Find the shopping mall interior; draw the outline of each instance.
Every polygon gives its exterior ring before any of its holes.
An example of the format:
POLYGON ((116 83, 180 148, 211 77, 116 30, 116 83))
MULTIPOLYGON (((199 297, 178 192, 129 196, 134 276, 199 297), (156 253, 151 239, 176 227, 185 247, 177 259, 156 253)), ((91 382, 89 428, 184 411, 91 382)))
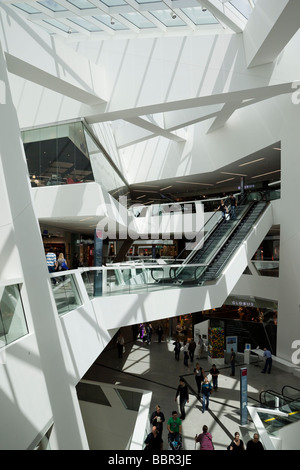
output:
POLYGON ((182 426, 182 451, 198 450, 194 437, 206 424, 213 437, 215 450, 226 450, 237 431, 246 445, 257 432, 265 450, 299 450, 300 420, 299 218, 297 197, 300 135, 299 91, 300 3, 290 0, 2 0, 0 8, 0 108, 1 212, 0 381, 1 399, 0 450, 90 450, 136 452, 145 449, 145 439, 151 431, 150 415, 159 403, 166 417, 163 433, 163 450, 169 450, 167 421, 175 408, 180 413, 180 401, 175 399, 179 378, 183 378, 190 393, 182 426), (203 397, 197 390, 194 373, 197 361, 212 383, 211 365, 217 364, 219 387, 211 394, 210 407, 203 413, 203 397), (265 349, 272 355, 272 371, 264 375, 265 349), (185 357, 184 350, 196 341, 195 357, 185 357), (149 341, 140 332, 151 325, 153 334, 149 341), (174 341, 180 341, 180 358, 174 357, 174 341), (236 356, 234 375, 230 358, 233 350, 236 356), (59 269, 59 259, 66 261, 67 269, 59 269), (118 350, 120 334, 125 347, 118 350))

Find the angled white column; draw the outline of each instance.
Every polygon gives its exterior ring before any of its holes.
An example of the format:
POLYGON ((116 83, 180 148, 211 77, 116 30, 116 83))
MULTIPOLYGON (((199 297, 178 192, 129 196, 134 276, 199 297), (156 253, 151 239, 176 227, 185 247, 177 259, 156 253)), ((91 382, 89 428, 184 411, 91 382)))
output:
POLYGON ((6 350, 7 362, 0 368, 1 414, 7 417, 0 424, 0 434, 5 437, 8 444, 17 447, 21 441, 25 447, 32 443, 32 434, 39 435, 43 430, 33 423, 33 417, 38 413, 52 416, 58 448, 62 450, 78 450, 89 449, 84 429, 72 374, 71 362, 68 356, 61 325, 51 291, 42 240, 33 204, 27 166, 17 116, 12 101, 3 51, 0 44, 0 194, 1 200, 0 251, 1 281, 3 285, 15 276, 21 278, 23 286, 22 291, 26 293, 26 312, 29 334, 18 340, 18 360, 16 369, 13 342, 6 350), (5 264, 10 264, 10 270, 5 269, 5 264), (9 383, 4 390, 8 377, 9 383))
POLYGON ((273 62, 290 40, 299 29, 300 3, 298 0, 258 0, 255 8, 249 19, 243 34, 246 57, 248 67, 252 67, 268 63, 273 62))

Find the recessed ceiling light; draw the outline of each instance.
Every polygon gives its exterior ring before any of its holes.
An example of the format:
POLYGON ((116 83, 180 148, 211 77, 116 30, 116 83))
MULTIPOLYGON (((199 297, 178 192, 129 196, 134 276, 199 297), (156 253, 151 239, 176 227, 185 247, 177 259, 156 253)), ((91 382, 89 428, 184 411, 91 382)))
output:
POLYGON ((273 147, 274 151, 275 150, 281 151, 281 148, 279 148, 273 147))
POLYGON ((249 175, 246 174, 242 174, 230 172, 221 172, 219 173, 224 174, 238 176, 243 176, 245 177, 249 175))
POLYGON ((198 185, 209 186, 213 186, 213 184, 206 183, 194 182, 179 181, 175 181, 178 183, 187 184, 198 185))
POLYGON ((234 180, 234 178, 230 178, 228 179, 216 182, 216 184, 218 184, 226 182, 232 180, 234 180))
POLYGON ((168 189, 172 187, 172 184, 171 186, 167 186, 167 187, 161 189, 161 191, 168 189))
POLYGON ((258 175, 251 177, 252 179, 264 176, 271 174, 272 174, 282 171, 280 170, 276 170, 274 171, 258 175))
POLYGON ((243 166, 254 163, 265 159, 263 158, 259 158, 261 159, 258 159, 248 162, 241 164, 238 166, 243 166))
POLYGON ((143 195, 141 196, 135 198, 138 199, 146 197, 146 195, 143 195))

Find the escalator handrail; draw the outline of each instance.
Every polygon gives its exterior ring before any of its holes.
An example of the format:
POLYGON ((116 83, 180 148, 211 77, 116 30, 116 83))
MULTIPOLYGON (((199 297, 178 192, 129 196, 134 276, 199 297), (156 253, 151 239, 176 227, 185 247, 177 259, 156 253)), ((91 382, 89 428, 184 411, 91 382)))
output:
POLYGON ((283 399, 288 403, 290 403, 294 401, 293 399, 288 399, 290 398, 286 397, 280 393, 277 392, 273 390, 262 390, 259 395, 259 400, 262 405, 266 404, 266 403, 262 401, 262 396, 266 394, 273 395, 274 397, 278 397, 283 399))
MULTIPOLYGON (((221 216, 218 218, 216 222, 210 230, 205 233, 205 228, 216 214, 216 212, 215 211, 205 223, 198 233, 197 235, 203 232, 205 234, 203 238, 191 252, 188 257, 184 259, 183 264, 187 264, 188 262, 188 258, 190 258, 192 254, 193 253, 197 251, 200 243, 204 243, 214 230, 223 222, 224 222, 221 216)), ((244 204, 247 200, 247 195, 244 195, 238 204, 240 206, 244 204)), ((185 247, 176 258, 175 261, 179 258, 180 259, 182 254, 186 251, 185 247)))
MULTIPOLYGON (((220 267, 218 271, 219 273, 224 266, 227 262, 229 258, 230 258, 232 254, 237 248, 237 246, 241 244, 243 242, 239 241, 236 245, 235 244, 229 252, 228 252, 226 257, 224 261, 220 267)), ((232 236, 233 232, 236 232, 239 228, 240 224, 236 225, 238 226, 235 226, 233 231, 228 235, 227 239, 225 239, 223 244, 230 240, 228 239, 232 236)), ((212 262, 215 257, 217 253, 215 255, 211 257, 211 258, 207 264, 208 265, 212 262)), ((253 201, 253 203, 248 209, 250 210, 252 206, 258 202, 259 201, 253 201)), ((248 211, 244 214, 244 216, 245 218, 248 212, 248 211)), ((265 207, 264 210, 268 204, 266 201, 265 207)), ((261 214, 261 212, 258 217, 259 218, 261 214)), ((243 220, 243 219, 239 222, 241 223, 243 220)), ((219 248, 218 253, 220 250, 219 248)))
POLYGON ((286 385, 284 386, 283 387, 281 392, 282 396, 283 396, 292 400, 296 400, 295 399, 294 397, 293 399, 289 397, 284 394, 284 390, 285 388, 289 388, 294 390, 298 392, 299 392, 299 397, 296 399, 299 399, 300 397, 300 389, 297 388, 292 386, 286 385))
MULTIPOLYGON (((210 256, 203 265, 205 265, 205 269, 209 267, 211 263, 222 249, 223 247, 239 228, 241 223, 242 223, 252 207, 256 205, 258 201, 250 201, 244 212, 242 219, 240 219, 237 225, 232 226, 231 230, 228 232, 220 245, 216 247, 216 250, 211 253, 210 256)), ((226 258, 222 266, 223 266, 231 256, 233 252, 236 248, 236 244, 233 249, 228 253, 226 258)), ((202 271, 198 279, 196 272, 199 268, 195 268, 193 280, 201 279, 200 278, 206 270, 202 271)), ((179 272, 174 276, 177 277, 182 271, 182 266, 178 270, 179 272)), ((226 223, 226 220, 222 220, 223 223, 226 223)))
MULTIPOLYGON (((182 261, 182 266, 188 265, 190 261, 196 254, 199 250, 199 244, 203 245, 207 240, 216 230, 220 226, 226 223, 225 219, 220 215, 217 221, 210 230, 205 233, 205 227, 212 219, 216 213, 214 213, 208 220, 201 229, 198 234, 204 231, 205 235, 204 236, 186 258, 182 261)), ((225 243, 237 227, 238 226, 234 226, 231 231, 226 235, 228 236, 224 239, 224 243, 225 243)), ((209 259, 205 264, 207 267, 211 263, 212 259, 217 255, 214 252, 209 259)), ((244 205, 244 202, 247 202, 247 194, 240 200, 239 206, 244 205)), ((248 204, 247 210, 244 216, 257 201, 250 201, 249 206, 248 204)), ((183 249, 178 256, 180 258, 183 253, 187 249, 183 249)), ((218 252, 222 248, 223 244, 219 246, 218 252)), ((179 272, 182 272, 182 267, 178 268, 179 272)), ((178 276, 175 274, 175 278, 178 276)), ((230 209, 229 212, 230 214, 230 209)))

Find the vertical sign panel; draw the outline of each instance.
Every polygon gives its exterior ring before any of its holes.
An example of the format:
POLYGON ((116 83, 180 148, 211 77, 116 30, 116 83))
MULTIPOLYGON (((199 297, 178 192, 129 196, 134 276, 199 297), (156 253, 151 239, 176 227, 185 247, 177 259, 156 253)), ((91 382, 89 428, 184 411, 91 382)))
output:
POLYGON ((241 368, 240 371, 240 417, 241 415, 240 421, 241 419, 240 424, 242 425, 246 425, 248 421, 248 412, 247 408, 248 402, 247 387, 248 389, 247 378, 247 368, 241 368))
MULTIPOLYGON (((102 267, 102 262, 103 242, 102 231, 98 230, 95 230, 94 237, 94 266, 102 267)), ((95 271, 94 278, 94 296, 101 296, 102 294, 102 271, 95 271)))

